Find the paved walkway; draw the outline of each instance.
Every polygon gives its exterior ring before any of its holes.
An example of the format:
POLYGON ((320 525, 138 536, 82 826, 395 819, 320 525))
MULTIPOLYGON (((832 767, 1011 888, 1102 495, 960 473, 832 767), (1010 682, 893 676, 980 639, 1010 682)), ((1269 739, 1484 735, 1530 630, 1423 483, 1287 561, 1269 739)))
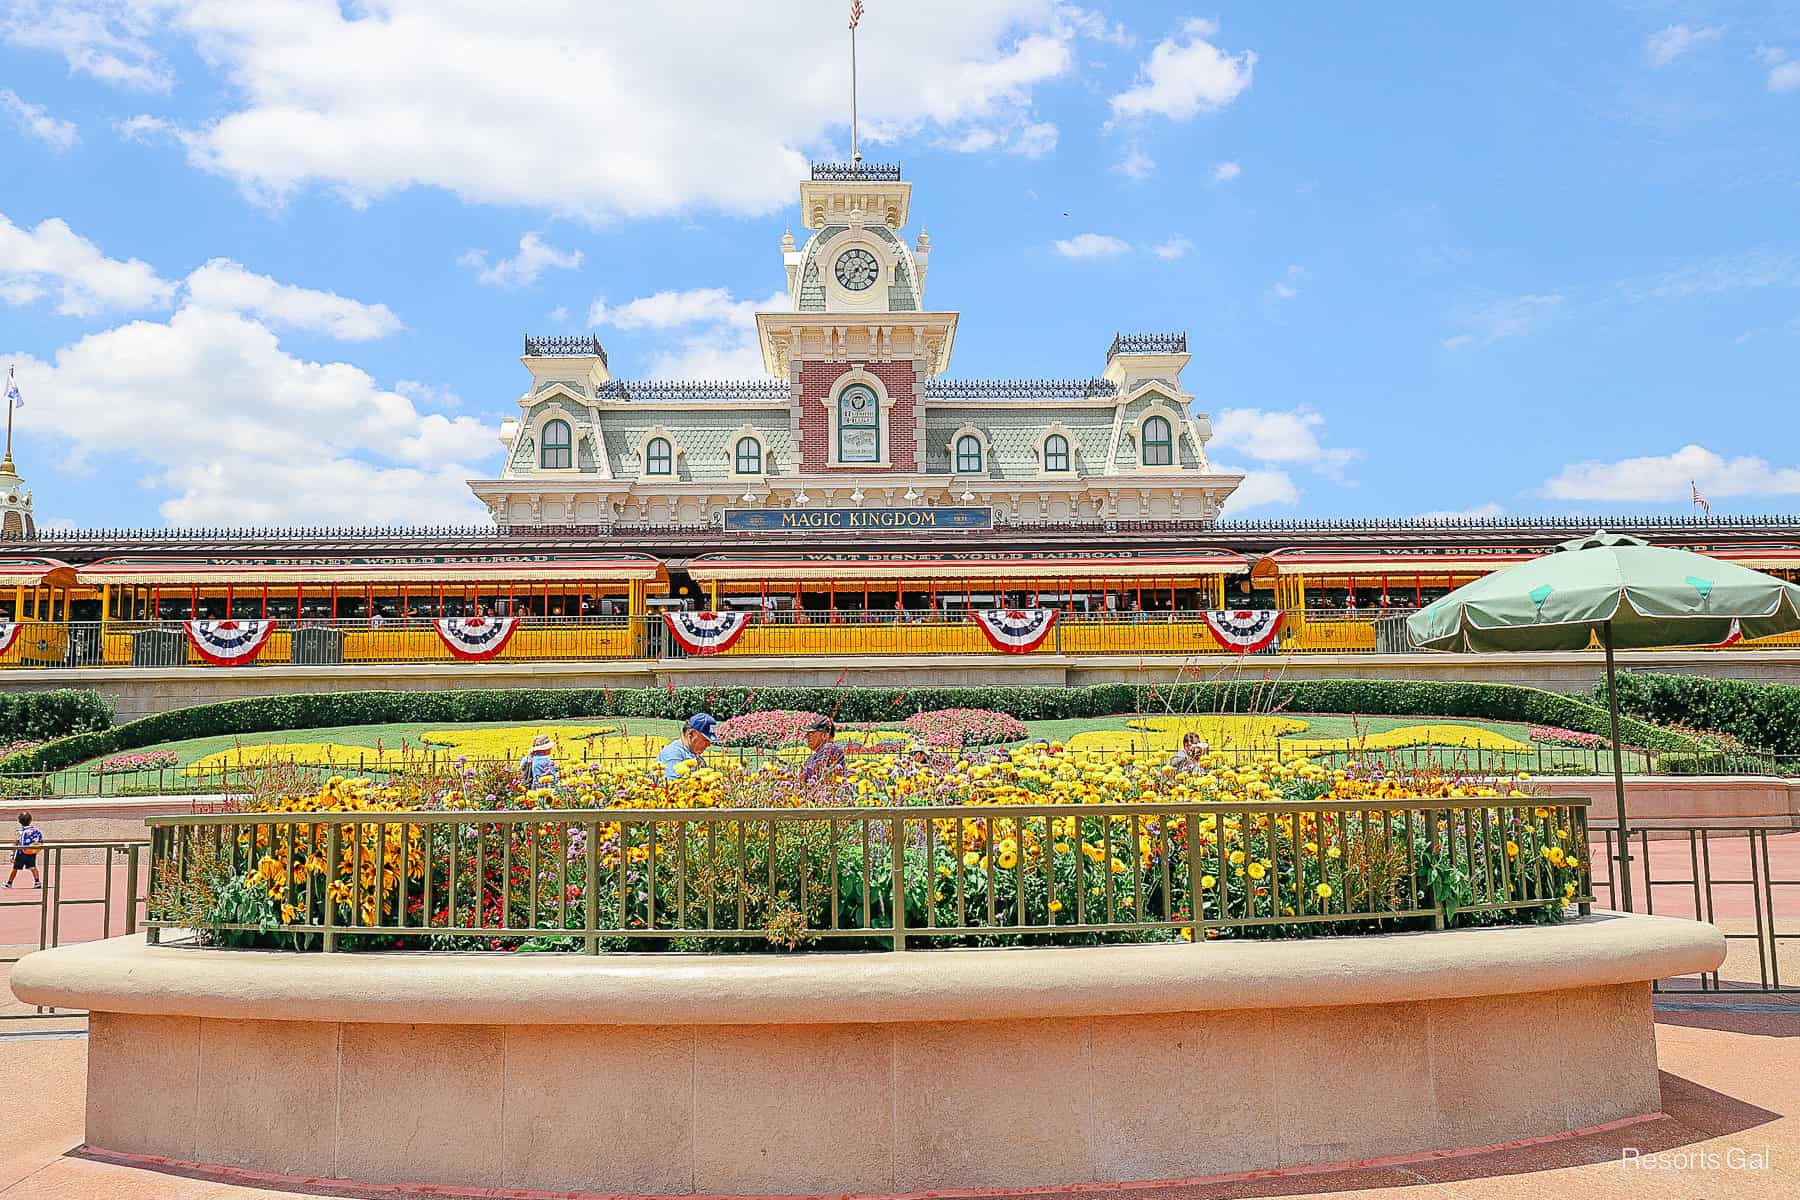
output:
MULTIPOLYGON (((1789 1200, 1800 1195, 1800 999, 1759 997, 1723 1007, 1713 1000, 1669 1000, 1658 1011, 1658 1043, 1663 1072, 1663 1115, 1619 1130, 1526 1147, 1415 1161, 1358 1170, 1233 1181, 1048 1193, 1073 1200, 1237 1200, 1252 1197, 1354 1197, 1360 1200, 1607 1200, 1614 1197, 1679 1200, 1789 1200), (1641 1165, 1626 1165, 1621 1158, 1635 1148, 1641 1165)), ((0 1146, 0 1197, 13 1200, 275 1200, 281 1197, 441 1197, 460 1194, 439 1188, 415 1191, 253 1181, 220 1173, 187 1173, 121 1165, 80 1155, 86 1043, 83 1038, 35 1035, 0 1037, 9 1061, 9 1092, 0 1107, 8 1134, 0 1146)), ((1553 1047, 1524 1047, 1518 1050, 1554 1062, 1553 1047)), ((1171 1114, 1171 1119, 1193 1121, 1203 1133, 1205 1114, 1171 1114)))

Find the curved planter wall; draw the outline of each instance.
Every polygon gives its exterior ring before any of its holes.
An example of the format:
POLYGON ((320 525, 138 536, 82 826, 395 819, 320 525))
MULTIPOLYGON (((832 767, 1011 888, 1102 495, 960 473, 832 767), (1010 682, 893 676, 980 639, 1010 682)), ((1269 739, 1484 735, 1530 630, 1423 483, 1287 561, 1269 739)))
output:
POLYGON ((523 1189, 672 1193, 885 1192, 1182 1178, 1430 1151, 1559 1133, 1656 1111, 1660 1107, 1648 980, 1717 967, 1725 944, 1713 927, 1665 918, 1601 915, 1564 925, 1293 942, 752 957, 625 956, 295 955, 148 947, 135 937, 38 953, 15 967, 12 988, 26 1002, 90 1008, 87 1142, 105 1150, 311 1177, 523 1189))

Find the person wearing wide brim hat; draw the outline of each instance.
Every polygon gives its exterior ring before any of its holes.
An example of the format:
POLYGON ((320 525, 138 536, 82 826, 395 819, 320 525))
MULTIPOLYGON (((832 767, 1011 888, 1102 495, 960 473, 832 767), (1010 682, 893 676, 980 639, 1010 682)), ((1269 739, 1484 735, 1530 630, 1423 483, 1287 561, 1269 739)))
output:
POLYGON ((687 768, 685 764, 698 764, 703 754, 713 743, 718 723, 711 714, 702 712, 693 715, 685 722, 681 733, 667 744, 656 757, 666 780, 674 780, 687 768))
POLYGON ((527 791, 542 787, 555 781, 557 769, 552 754, 554 744, 551 736, 545 732, 535 736, 526 754, 520 761, 519 770, 522 781, 527 791))

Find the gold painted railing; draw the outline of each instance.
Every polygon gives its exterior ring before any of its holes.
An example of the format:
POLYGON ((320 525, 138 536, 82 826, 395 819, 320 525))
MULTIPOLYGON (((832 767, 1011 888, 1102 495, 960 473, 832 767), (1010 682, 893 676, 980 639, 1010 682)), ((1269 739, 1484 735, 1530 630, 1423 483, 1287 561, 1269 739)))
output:
POLYGON ((1360 801, 1253 805, 1174 803, 1095 805, 269 813, 153 818, 148 927, 151 939, 331 951, 351 949, 548 950, 738 949, 1074 943, 1303 935, 1529 920, 1591 902, 1586 800, 1408 800, 1377 808, 1360 801))

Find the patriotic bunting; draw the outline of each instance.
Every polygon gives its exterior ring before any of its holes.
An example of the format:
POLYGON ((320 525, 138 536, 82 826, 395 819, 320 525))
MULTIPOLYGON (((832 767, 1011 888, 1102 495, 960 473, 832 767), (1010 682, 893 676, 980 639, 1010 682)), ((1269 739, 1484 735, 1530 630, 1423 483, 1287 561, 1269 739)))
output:
POLYGON ((1269 646, 1274 640, 1279 630, 1283 613, 1279 610, 1236 610, 1232 611, 1210 611, 1204 614, 1206 624, 1216 642, 1223 648, 1239 653, 1251 653, 1269 646))
POLYGON ((203 660, 217 666, 243 665, 254 661, 267 642, 276 625, 273 621, 256 619, 190 620, 183 623, 190 643, 203 660))
POLYGON ((504 650, 517 628, 519 618, 475 616, 434 619, 434 627, 440 639, 453 655, 460 659, 478 661, 494 658, 504 650))
POLYGON ((1054 609, 1020 609, 973 610, 972 614, 980 629, 993 647, 1006 653, 1027 653, 1038 647, 1054 627, 1058 611, 1054 609))
POLYGON ((663 618, 674 640, 691 654, 712 654, 728 649, 740 636, 748 624, 749 613, 741 611, 722 612, 664 612, 663 618))
POLYGON ((12 621, 0 621, 0 654, 3 654, 12 647, 17 638, 22 627, 20 623, 12 621))

